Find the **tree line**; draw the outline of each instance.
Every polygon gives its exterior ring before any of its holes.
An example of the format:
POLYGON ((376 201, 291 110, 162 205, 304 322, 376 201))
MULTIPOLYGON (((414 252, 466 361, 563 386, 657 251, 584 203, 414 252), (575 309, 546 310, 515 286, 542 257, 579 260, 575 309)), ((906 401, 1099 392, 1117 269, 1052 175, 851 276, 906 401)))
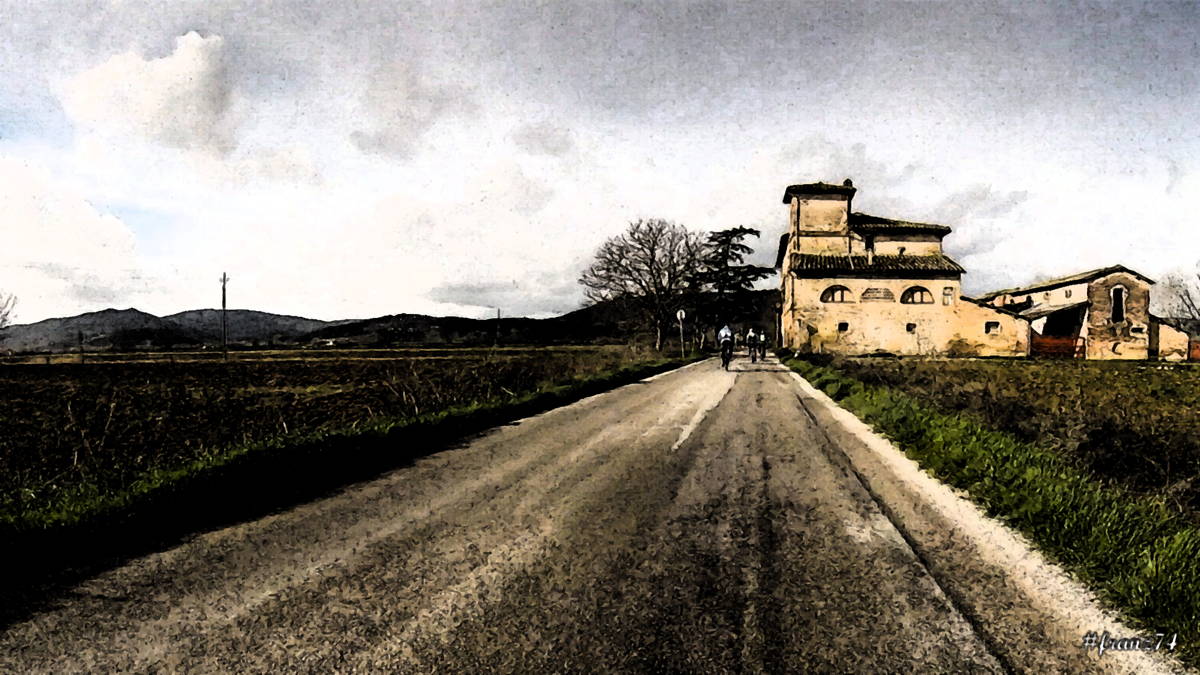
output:
POLYGON ((16 304, 16 296, 12 294, 6 294, 0 290, 0 328, 4 328, 10 323, 13 311, 16 304))
POLYGON ((623 301, 636 310, 643 325, 654 332, 656 349, 662 349, 664 339, 676 319, 677 310, 684 309, 688 314, 690 324, 704 329, 758 316, 760 308, 754 306, 752 295, 754 284, 772 273, 772 268, 747 264, 744 259, 754 250, 744 242, 749 237, 760 237, 759 230, 741 226, 704 234, 691 231, 678 224, 660 218, 632 222, 624 233, 609 239, 600 246, 592 263, 579 278, 589 302, 623 301))

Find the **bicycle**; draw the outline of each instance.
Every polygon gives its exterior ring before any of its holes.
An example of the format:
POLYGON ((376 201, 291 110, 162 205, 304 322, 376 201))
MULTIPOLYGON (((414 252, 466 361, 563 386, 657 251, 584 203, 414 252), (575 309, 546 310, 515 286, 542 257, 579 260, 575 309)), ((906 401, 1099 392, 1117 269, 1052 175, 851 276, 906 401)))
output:
POLYGON ((729 370, 729 366, 733 355, 733 341, 728 339, 722 341, 720 350, 721 356, 722 368, 727 371, 729 370))

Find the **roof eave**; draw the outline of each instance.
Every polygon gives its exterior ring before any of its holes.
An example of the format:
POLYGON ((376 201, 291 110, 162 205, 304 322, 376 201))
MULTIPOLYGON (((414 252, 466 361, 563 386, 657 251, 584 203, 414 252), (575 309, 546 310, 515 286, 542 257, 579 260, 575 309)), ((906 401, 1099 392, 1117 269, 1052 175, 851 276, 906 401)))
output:
POLYGON ((782 202, 790 205, 792 197, 798 197, 828 195, 840 195, 850 199, 858 190, 852 186, 818 183, 789 185, 785 189, 782 202))
POLYGON ((1080 283, 1089 283, 1094 280, 1114 273, 1121 272, 1127 273, 1140 279, 1149 284, 1156 284, 1156 281, 1136 271, 1122 265, 1111 266, 1077 274, 1065 276, 1026 286, 1000 290, 992 292, 979 296, 981 300, 990 300, 1003 295, 1019 295, 1054 289, 1080 283))

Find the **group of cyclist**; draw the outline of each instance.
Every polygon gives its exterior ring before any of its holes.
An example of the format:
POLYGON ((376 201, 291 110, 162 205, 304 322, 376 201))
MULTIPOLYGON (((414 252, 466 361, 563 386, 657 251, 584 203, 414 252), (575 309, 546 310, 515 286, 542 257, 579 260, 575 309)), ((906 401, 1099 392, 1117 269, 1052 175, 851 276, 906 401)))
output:
MULTIPOLYGON (((768 341, 765 331, 752 327, 748 328, 744 336, 743 343, 747 346, 752 363, 760 359, 765 360, 768 341)), ((731 361, 735 344, 735 334, 726 323, 717 333, 717 342, 720 348, 722 367, 727 370, 731 361)))

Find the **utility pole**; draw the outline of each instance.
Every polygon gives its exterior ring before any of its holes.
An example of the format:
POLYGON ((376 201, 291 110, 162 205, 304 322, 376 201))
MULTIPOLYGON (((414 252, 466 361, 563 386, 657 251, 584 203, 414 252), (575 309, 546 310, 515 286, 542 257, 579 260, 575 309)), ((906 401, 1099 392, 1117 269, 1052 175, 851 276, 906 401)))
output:
POLYGON ((224 271, 220 280, 222 290, 221 309, 222 343, 224 360, 228 362, 228 337, 226 307, 226 287, 229 280, 227 275, 224 271))
POLYGON ((684 348, 685 350, 684 341, 684 320, 686 317, 686 312, 682 309, 678 309, 676 316, 679 324, 680 336, 680 340, 681 360, 686 358, 684 348))
POLYGON ((496 325, 494 337, 494 343, 493 347, 498 346, 498 339, 500 328, 501 311, 499 307, 497 307, 496 321, 496 325))

